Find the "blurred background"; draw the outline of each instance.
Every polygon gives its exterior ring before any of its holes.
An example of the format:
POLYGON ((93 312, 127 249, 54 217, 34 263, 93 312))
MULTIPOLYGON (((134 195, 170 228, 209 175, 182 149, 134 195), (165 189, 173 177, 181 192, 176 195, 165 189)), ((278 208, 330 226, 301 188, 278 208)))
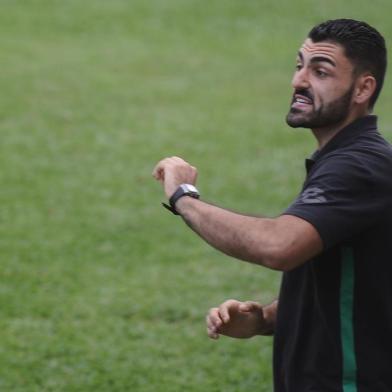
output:
MULTIPOLYGON (((204 320, 207 310, 229 298, 269 302, 278 295, 280 273, 231 259, 206 246, 180 220, 162 208, 163 191, 150 175, 156 162, 169 154, 182 156, 200 169, 198 186, 204 199, 236 211, 273 216, 284 210, 299 191, 304 177, 303 161, 316 146, 309 131, 288 129, 284 120, 291 97, 290 82, 298 49, 312 26, 328 18, 347 17, 361 19, 375 26, 386 38, 389 49, 392 43, 391 2, 381 0, 349 2, 331 1, 182 0, 112 1, 0 0, 0 391, 271 391, 271 337, 240 341, 223 338, 216 342, 206 338, 204 320)), ((384 135, 392 141, 391 82, 388 74, 385 87, 376 109, 384 135)))

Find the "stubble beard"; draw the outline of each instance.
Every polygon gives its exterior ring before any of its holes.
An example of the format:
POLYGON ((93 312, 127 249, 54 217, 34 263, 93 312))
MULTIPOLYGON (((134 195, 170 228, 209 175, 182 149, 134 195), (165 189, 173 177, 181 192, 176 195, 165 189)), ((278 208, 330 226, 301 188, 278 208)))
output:
POLYGON ((348 116, 350 109, 351 100, 354 90, 354 84, 352 84, 346 93, 334 101, 326 105, 321 104, 319 108, 310 112, 302 112, 301 110, 294 108, 290 108, 290 110, 286 117, 286 122, 290 127, 297 128, 301 127, 304 128, 316 129, 320 128, 329 127, 343 122, 348 116))

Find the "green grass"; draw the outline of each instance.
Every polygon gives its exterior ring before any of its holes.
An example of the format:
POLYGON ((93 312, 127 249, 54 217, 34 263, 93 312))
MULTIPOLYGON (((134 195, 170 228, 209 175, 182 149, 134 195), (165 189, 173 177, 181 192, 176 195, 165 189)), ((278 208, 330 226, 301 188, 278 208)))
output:
MULTIPOLYGON (((392 43, 392 29, 389 19, 392 6, 388 1, 358 2, 351 6, 337 1, 179 1, 83 1, 5 0, 0 2, 0 47, 1 51, 0 138, 0 391, 10 391, 271 391, 271 338, 237 341, 223 338, 216 343, 206 339, 204 317, 208 309, 228 298, 270 301, 278 292, 280 274, 229 259, 203 244, 181 221, 161 208, 162 190, 150 177, 153 165, 167 155, 182 155, 200 169, 199 187, 205 199, 232 209, 259 214, 274 215, 280 213, 296 195, 303 178, 303 158, 314 149, 314 141, 307 131, 292 131, 283 124, 290 96, 290 80, 297 49, 311 26, 329 17, 358 17, 376 25, 392 43)), ((391 139, 392 117, 389 108, 392 92, 388 78, 377 112, 386 135, 391 139)))

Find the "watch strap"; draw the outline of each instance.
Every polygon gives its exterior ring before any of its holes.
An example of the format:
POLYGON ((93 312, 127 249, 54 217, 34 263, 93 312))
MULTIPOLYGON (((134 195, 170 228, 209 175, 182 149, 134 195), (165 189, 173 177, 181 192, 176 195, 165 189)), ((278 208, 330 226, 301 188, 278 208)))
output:
POLYGON ((196 199, 200 199, 200 195, 198 191, 193 185, 187 184, 181 184, 170 198, 169 201, 169 205, 165 203, 162 203, 163 206, 174 214, 176 215, 180 215, 176 209, 175 206, 176 202, 182 197, 184 196, 188 196, 196 199))

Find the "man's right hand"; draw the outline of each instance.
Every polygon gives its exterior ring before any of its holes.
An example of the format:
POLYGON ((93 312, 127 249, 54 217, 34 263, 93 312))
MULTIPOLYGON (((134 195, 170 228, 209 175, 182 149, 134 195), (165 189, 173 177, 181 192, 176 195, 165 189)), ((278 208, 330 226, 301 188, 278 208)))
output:
POLYGON ((271 334, 272 332, 272 328, 271 321, 266 319, 266 316, 262 305, 256 302, 249 301, 243 302, 231 299, 224 302, 218 307, 209 309, 206 319, 208 336, 213 339, 218 339, 219 335, 223 335, 235 338, 249 338, 256 335, 271 334))

